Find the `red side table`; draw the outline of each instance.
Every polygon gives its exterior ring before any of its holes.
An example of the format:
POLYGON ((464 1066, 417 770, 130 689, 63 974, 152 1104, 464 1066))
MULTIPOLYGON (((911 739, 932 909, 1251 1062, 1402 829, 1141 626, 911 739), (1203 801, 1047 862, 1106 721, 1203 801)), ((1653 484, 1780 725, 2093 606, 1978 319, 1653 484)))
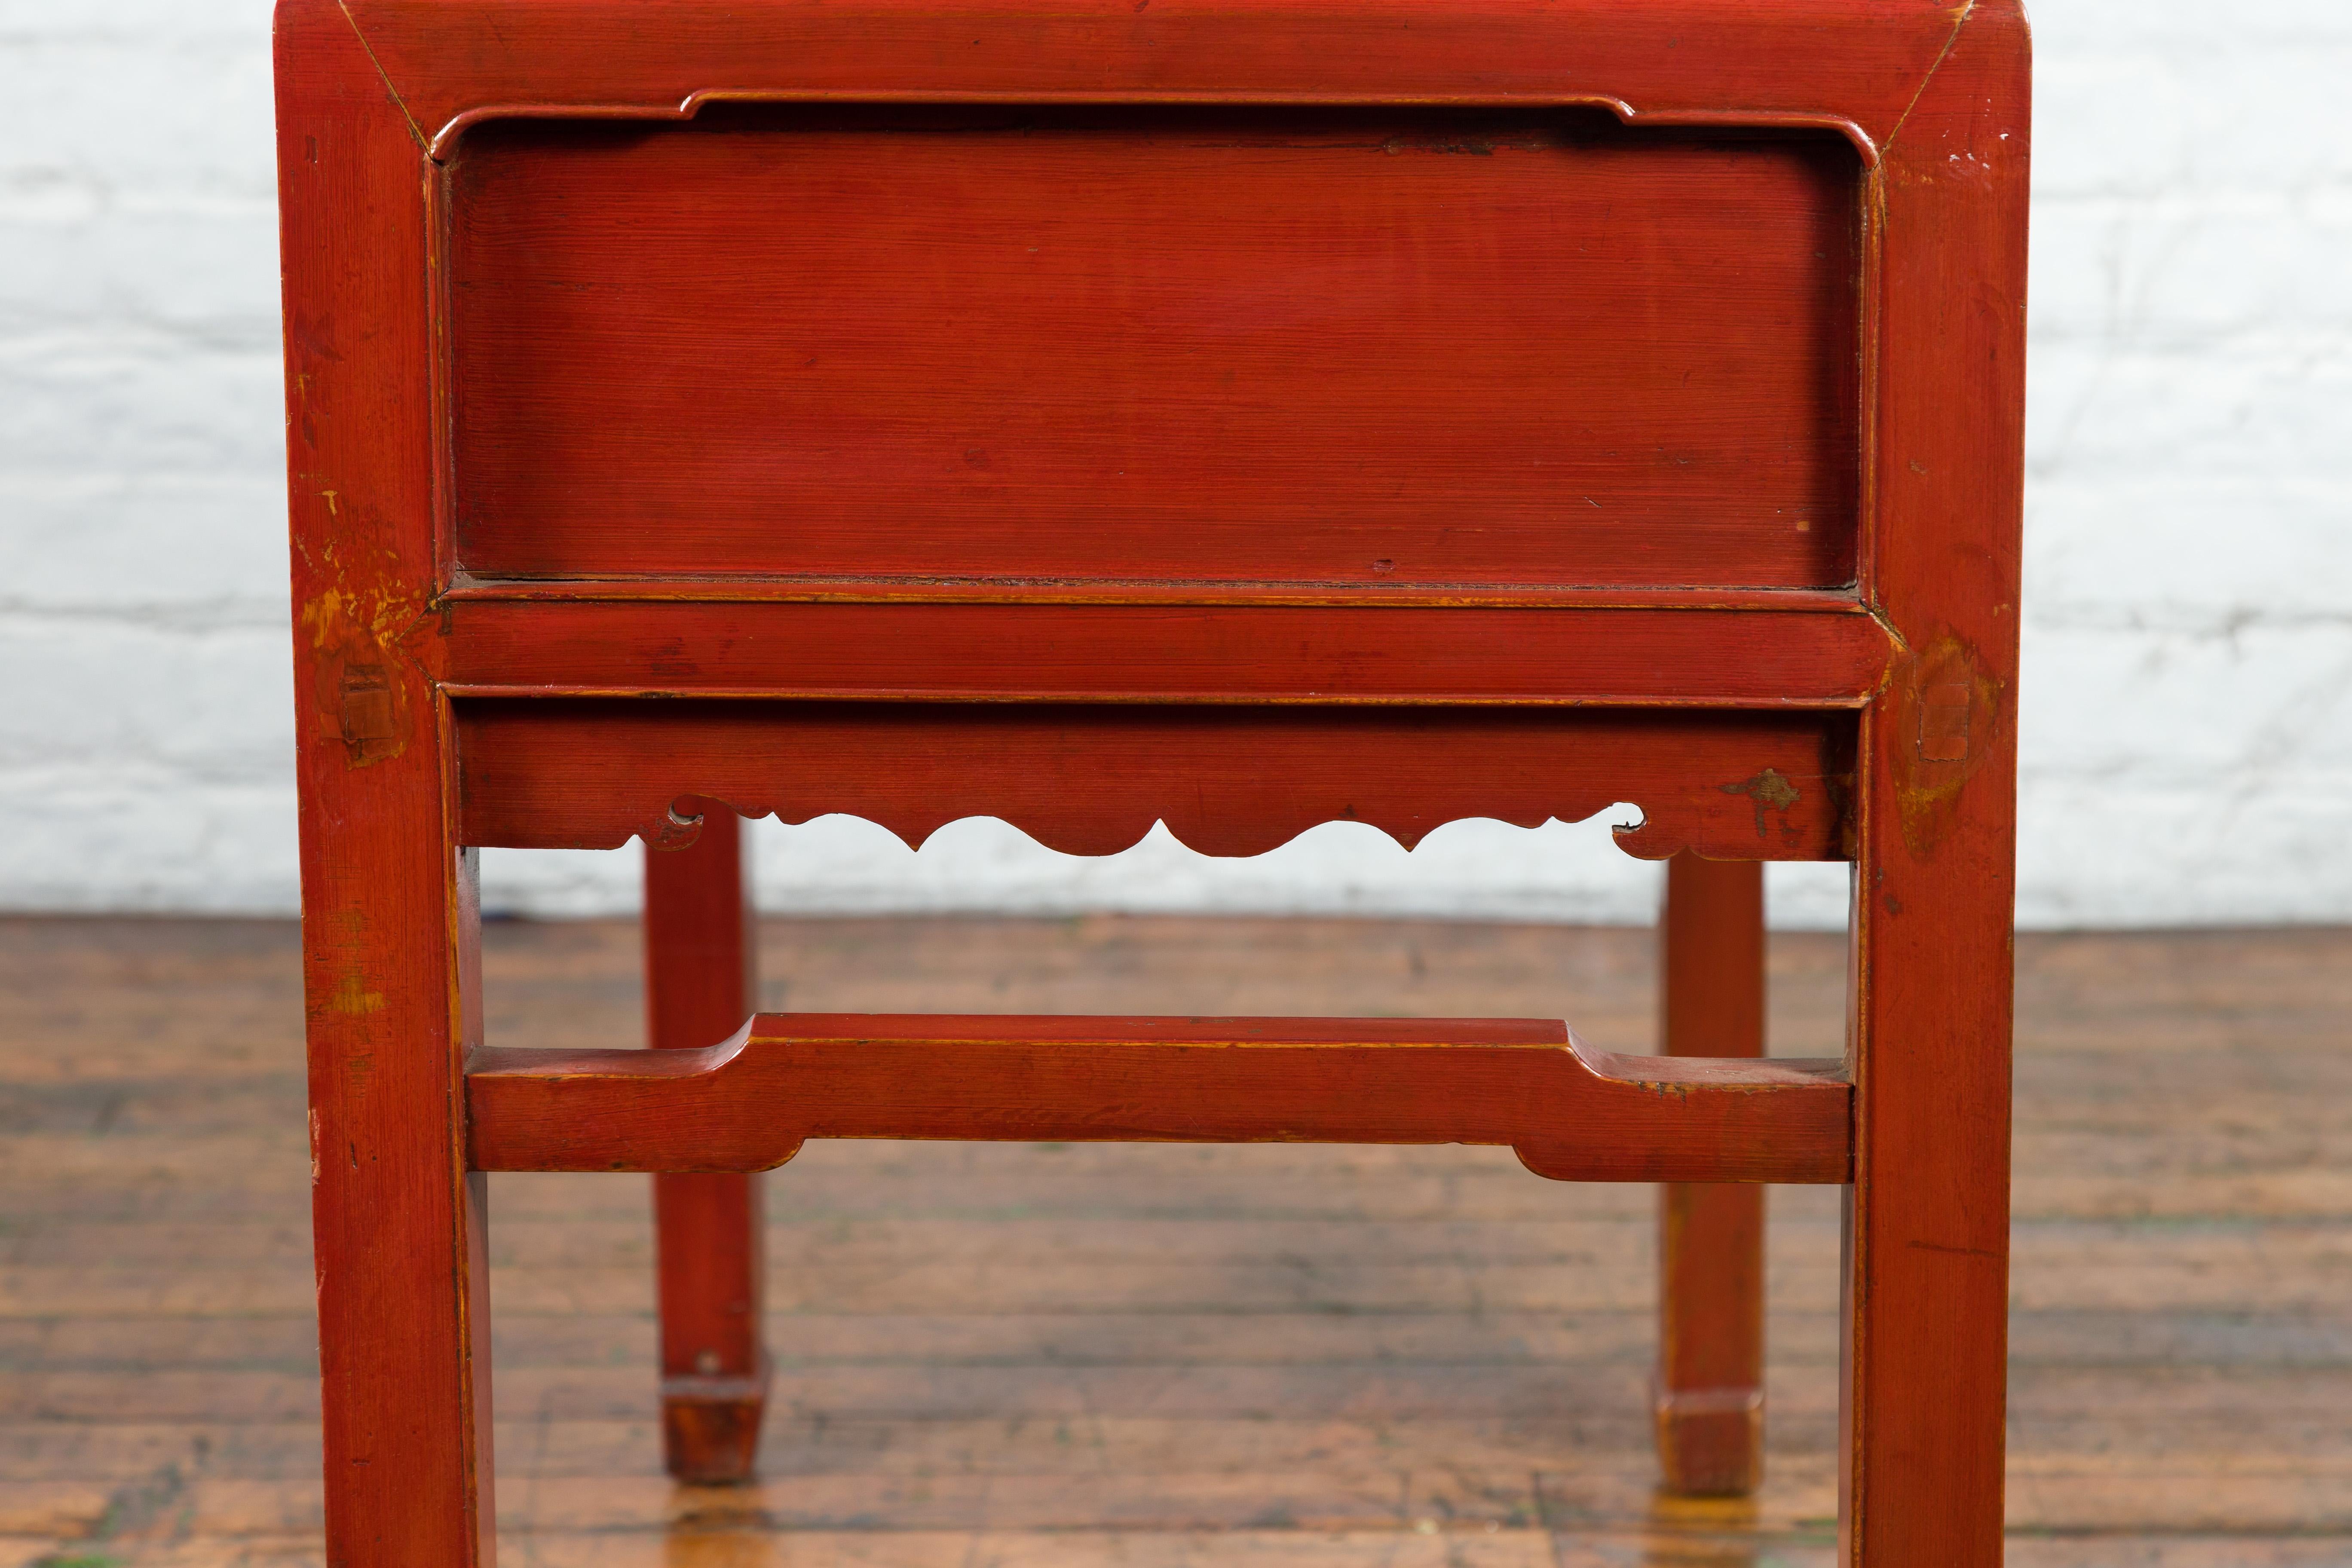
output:
MULTIPOLYGON (((1047 0, 1013 11, 956 0, 283 0, 278 49, 305 921, 330 1559, 341 1564, 483 1564, 491 1559, 484 1171, 661 1172, 672 1458, 750 1452, 761 1385, 751 1173, 818 1137, 1489 1142, 1553 1179, 1841 1184, 1847 1194, 1841 1552, 1856 1564, 1994 1564, 2001 1551, 2011 894, 2028 40, 2014 4, 1568 0, 1047 0), (1206 853, 1256 854, 1323 820, 1366 820, 1408 842, 1455 817, 1573 818, 1638 802, 1631 853, 1749 865, 1669 910, 1667 1047, 1707 1055, 1615 1056, 1549 1021, 751 1016, 731 817, 853 812, 915 839, 951 818, 992 814, 1070 853, 1121 849, 1158 821, 1206 853), (709 864, 653 887, 656 1052, 499 1050, 480 1040, 475 847, 695 844, 709 864), (1775 858, 1853 864, 1852 1028, 1842 1060, 1753 1056, 1751 866, 1775 858), (671 1268, 680 1247, 725 1268, 698 1285, 671 1268)), ((1692 1239, 1755 1234, 1744 1199, 1683 1189, 1666 1200, 1668 1300, 1729 1302, 1736 1323, 1671 1306, 1659 1393, 1672 1464, 1752 1453, 1753 1263, 1692 1239)))

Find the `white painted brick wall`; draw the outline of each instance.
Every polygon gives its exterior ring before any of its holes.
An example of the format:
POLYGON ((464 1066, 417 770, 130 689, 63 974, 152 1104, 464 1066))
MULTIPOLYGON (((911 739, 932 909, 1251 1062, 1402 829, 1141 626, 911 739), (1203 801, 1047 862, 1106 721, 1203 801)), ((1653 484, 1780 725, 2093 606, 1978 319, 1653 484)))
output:
MULTIPOLYGON (((2039 7, 2021 915, 2031 925, 2352 921, 2352 11, 2307 0, 2219 6, 2182 0, 2051 0, 2039 7)), ((267 0, 0 0, 0 907, 284 911, 296 903, 267 0)), ((1535 832, 1459 824, 1409 858, 1366 829, 1336 826, 1259 862, 1204 862, 1158 837, 1114 862, 1067 861, 991 824, 957 825, 919 858, 866 825, 829 822, 762 837, 769 901, 804 909, 1145 907, 1402 910, 1621 920, 1646 913, 1654 873, 1613 855, 1601 824, 1535 832)), ((633 857, 503 857, 490 865, 492 903, 556 913, 626 905, 633 857)), ((1773 884, 1780 918, 1815 923, 1841 910, 1837 868, 1790 868, 1773 884)))

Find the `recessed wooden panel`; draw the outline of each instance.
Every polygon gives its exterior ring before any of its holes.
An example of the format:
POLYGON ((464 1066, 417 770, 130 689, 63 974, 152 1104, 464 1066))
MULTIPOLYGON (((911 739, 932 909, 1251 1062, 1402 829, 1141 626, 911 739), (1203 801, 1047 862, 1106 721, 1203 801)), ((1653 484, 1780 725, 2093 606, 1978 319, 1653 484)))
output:
POLYGON ((760 109, 733 106, 677 124, 520 121, 482 125, 461 139, 447 175, 456 530, 461 563, 487 577, 744 574, 846 578, 1397 584, 1838 586, 1854 577, 1858 163, 1844 142, 1825 134, 1634 130, 1578 112, 1468 115, 1402 110, 760 109))

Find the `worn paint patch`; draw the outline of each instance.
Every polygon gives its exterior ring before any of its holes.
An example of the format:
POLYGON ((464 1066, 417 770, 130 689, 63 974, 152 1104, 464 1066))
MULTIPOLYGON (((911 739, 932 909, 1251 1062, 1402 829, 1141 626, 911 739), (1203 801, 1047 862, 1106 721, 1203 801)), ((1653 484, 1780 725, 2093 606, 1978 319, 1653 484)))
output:
POLYGON ((386 1005, 383 992, 365 989, 360 976, 345 975, 327 999, 328 1011, 355 1016, 381 1012, 386 1005))
POLYGON ((1921 760, 1930 762, 1966 762, 1969 747, 1971 690, 1966 684, 1953 683, 1928 688, 1923 694, 1919 718, 1917 745, 1921 760))
POLYGON ((411 723, 398 642, 418 618, 418 605, 406 596, 379 588, 362 594, 337 584, 308 598, 299 609, 298 623, 314 652, 312 718, 319 737, 341 742, 349 764, 357 768, 399 755, 406 747, 411 723))
POLYGON ((1768 812, 1778 812, 1784 815, 1802 798, 1801 790, 1789 777, 1769 766, 1746 780, 1718 786, 1724 794, 1748 796, 1754 802, 1756 830, 1759 839, 1768 837, 1768 812))
POLYGON ((2003 682, 1987 668, 1974 648, 1952 634, 1931 642, 1896 681, 1890 694, 1896 805, 1905 842, 1914 856, 1926 857, 1957 823, 1961 792, 2003 738, 2003 682))

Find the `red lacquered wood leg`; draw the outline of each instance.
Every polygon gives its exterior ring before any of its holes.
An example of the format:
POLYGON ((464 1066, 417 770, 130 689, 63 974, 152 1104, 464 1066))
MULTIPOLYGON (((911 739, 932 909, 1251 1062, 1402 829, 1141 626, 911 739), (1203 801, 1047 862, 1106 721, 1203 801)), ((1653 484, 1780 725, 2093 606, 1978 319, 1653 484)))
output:
POLYGON ((1854 1158, 1845 1223, 1840 1561, 1849 1568, 1997 1568, 2002 1562, 2011 1125, 2018 604, 2030 38, 2014 0, 1975 5, 1887 148, 1879 176, 1886 259, 1879 296, 1882 324, 1874 576, 1880 612, 1903 631, 1908 654, 1863 717, 1856 795, 1850 1037, 1854 1158), (1964 188, 1944 172, 1972 170, 1964 188))
MULTIPOLYGON (((763 1259, 761 1175, 665 1173, 655 1176, 665 1452, 668 1472, 684 1482, 719 1483, 742 1481, 752 1474, 769 1379, 761 1327, 763 1259)), ((733 1035, 757 1006, 755 927, 749 907, 751 886, 741 820, 722 806, 710 805, 698 841, 683 850, 646 850, 645 926, 649 1040, 656 1048, 699 1048, 733 1035)))
MULTIPOLYGON (((1677 1183, 1661 1185, 1659 1356, 1653 1386, 1658 1449, 1665 1487, 1683 1495, 1746 1495, 1760 1483, 1763 1456, 1763 1186, 1677 1183)), ((1764 1054, 1765 983, 1762 866, 1756 862, 1716 862, 1684 854, 1670 859, 1662 923, 1661 1052, 1675 1056, 1753 1057, 1764 1054)))
POLYGON ((439 412, 422 389, 432 341, 429 239, 414 126, 341 6, 288 3, 277 12, 285 296, 289 319, 336 324, 287 334, 288 440, 295 642, 295 704, 316 1294, 320 1351, 325 1561, 340 1568, 488 1568, 494 1551, 483 1181, 468 1170, 463 1087, 467 1059, 479 1041, 478 912, 473 855, 451 844, 457 783, 449 707, 406 636, 435 593, 433 441, 439 412))
POLYGON ((358 1568, 427 1563, 488 1568, 494 1559, 485 1175, 467 1171, 461 1118, 441 1111, 479 1034, 475 853, 444 847, 431 746, 413 769, 396 758, 343 782, 335 797, 355 816, 374 806, 374 835, 320 836, 304 816, 304 910, 315 1258, 321 1371, 327 1560, 358 1568))

